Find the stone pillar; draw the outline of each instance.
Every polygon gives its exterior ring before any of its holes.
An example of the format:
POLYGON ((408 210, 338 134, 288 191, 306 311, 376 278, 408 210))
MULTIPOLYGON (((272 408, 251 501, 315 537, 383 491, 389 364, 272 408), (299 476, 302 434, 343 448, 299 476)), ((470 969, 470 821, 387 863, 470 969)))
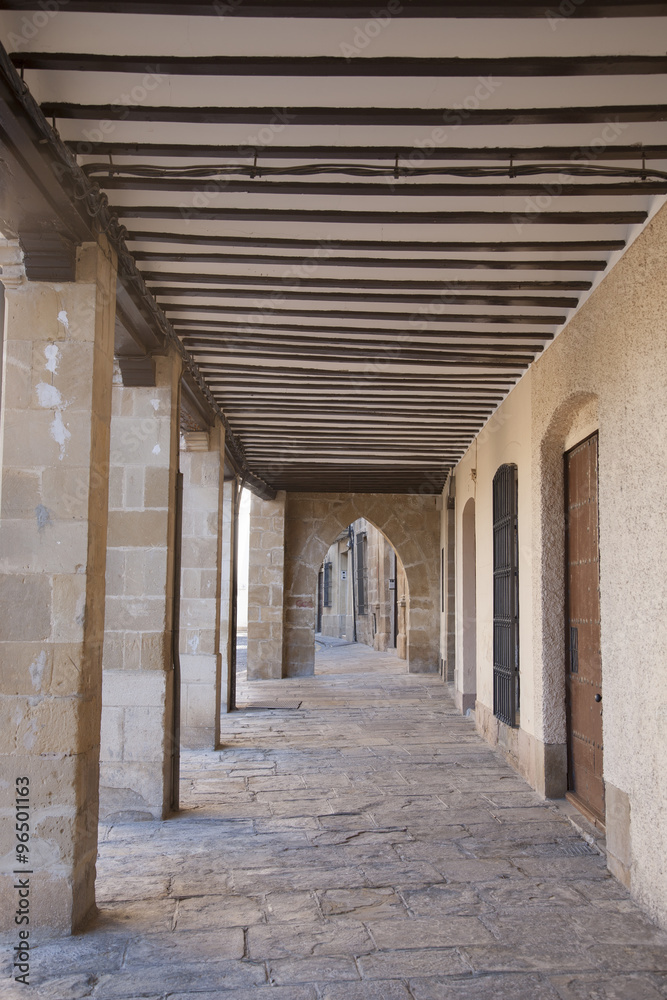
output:
POLYGON ((31 923, 43 933, 68 933, 80 926, 94 909, 94 885, 97 848, 98 786, 109 444, 116 277, 115 257, 105 242, 78 248, 75 282, 26 282, 16 247, 14 267, 5 260, 11 248, 4 244, 2 265, 6 299, 0 450, 0 553, 0 737, 3 755, 3 820, 0 839, 2 899, 1 930, 14 929, 14 868, 30 870, 31 923), (17 861, 13 813, 18 778, 29 781, 29 786, 30 840, 27 866, 17 861))
POLYGON ((172 638, 176 476, 178 469, 181 359, 174 353, 156 359, 156 387, 126 387, 114 384, 111 435, 106 615, 105 623, 100 815, 106 818, 164 818, 171 805, 171 757, 173 746, 173 673, 172 638))
POLYGON ((227 694, 221 698, 221 712, 230 711, 230 700, 232 692, 230 675, 234 659, 232 645, 232 616, 231 612, 233 565, 234 551, 232 534, 234 525, 234 511, 236 487, 236 480, 232 478, 224 482, 222 488, 221 543, 221 562, 220 585, 221 590, 220 611, 221 690, 227 694))
POLYGON ((181 469, 183 476, 183 515, 182 524, 180 626, 181 702, 181 746, 188 748, 214 748, 219 744, 220 728, 222 659, 221 644, 221 597, 223 493, 225 432, 221 424, 217 422, 210 432, 185 433, 182 438, 181 469))
POLYGON ((280 491, 274 501, 265 501, 253 496, 251 504, 248 593, 248 679, 260 679, 279 678, 283 677, 283 618, 285 519, 285 491, 280 491))

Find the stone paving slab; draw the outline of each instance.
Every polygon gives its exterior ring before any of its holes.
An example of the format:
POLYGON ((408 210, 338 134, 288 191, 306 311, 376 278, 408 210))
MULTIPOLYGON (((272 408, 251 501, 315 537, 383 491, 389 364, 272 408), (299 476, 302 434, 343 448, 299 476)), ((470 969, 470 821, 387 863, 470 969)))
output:
POLYGON ((403 661, 353 645, 318 652, 316 677, 248 685, 239 677, 240 703, 299 703, 301 708, 238 712, 222 718, 223 749, 182 753, 182 812, 171 820, 101 826, 98 871, 99 918, 86 933, 57 942, 47 941, 35 927, 31 990, 11 982, 10 941, 2 951, 0 999, 9 1000, 266 1000, 667 1000, 667 935, 654 926, 607 871, 604 858, 587 844, 552 803, 542 801, 475 732, 471 721, 457 714, 439 678, 405 675, 403 661))

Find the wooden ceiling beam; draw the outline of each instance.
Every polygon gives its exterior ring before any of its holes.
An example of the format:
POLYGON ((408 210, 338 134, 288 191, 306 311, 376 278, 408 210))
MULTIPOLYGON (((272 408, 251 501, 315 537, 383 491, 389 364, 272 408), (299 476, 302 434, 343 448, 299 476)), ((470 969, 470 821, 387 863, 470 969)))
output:
MULTIPOLYGON (((201 221, 244 222, 296 222, 316 224, 355 224, 440 226, 445 225, 507 225, 516 228, 517 221, 527 225, 625 225, 644 224, 648 212, 639 210, 577 211, 547 211, 534 213, 517 211, 478 211, 470 210, 450 211, 342 210, 211 207, 199 208, 194 207, 118 205, 113 208, 120 218, 135 218, 149 220, 177 220, 181 222, 201 221)), ((551 251, 555 248, 553 243, 547 243, 544 247, 551 251)), ((256 239, 255 245, 262 245, 256 239)))
MULTIPOLYGON (((389 268, 441 269, 446 270, 529 270, 604 271, 608 263, 605 259, 569 260, 501 260, 494 258, 479 260, 464 258, 393 258, 335 256, 326 254, 315 262, 321 267, 389 268)), ((230 264, 246 266, 250 264, 302 267, 305 263, 303 258, 278 254, 274 255, 252 253, 240 254, 193 253, 137 251, 133 254, 136 261, 151 263, 215 264, 220 266, 230 264)), ((570 282, 569 287, 590 286, 590 282, 570 282)), ((283 279, 262 278, 266 283, 283 279)), ((393 282, 394 287, 400 287, 399 283, 393 282)), ((249 282, 253 278, 241 278, 249 282)), ((306 261, 309 266, 314 262, 306 261)))
MULTIPOLYGON (((407 160, 413 163, 415 155, 421 163, 424 152, 418 147, 380 144, 363 146, 351 145, 306 145, 300 146, 275 144, 253 147, 225 144, 108 141, 92 142, 69 139, 66 144, 75 152, 85 155, 156 157, 216 158, 252 159, 256 153, 261 161, 283 159, 301 161, 325 160, 395 161, 407 160)), ((493 146, 473 147, 448 145, 429 149, 429 162, 475 161, 512 162, 571 162, 581 157, 587 147, 575 146, 531 146, 501 147, 493 146)), ((611 144, 605 147, 595 147, 595 160, 632 161, 641 167, 643 160, 667 160, 667 145, 655 144, 638 145, 611 144)))
MULTIPOLYGON (((175 178, 170 176, 146 177, 118 176, 110 165, 108 175, 102 167, 94 173, 87 171, 87 175, 105 190, 175 192, 196 194, 205 191, 207 184, 217 185, 223 194, 253 194, 303 197, 382 197, 386 198, 423 197, 478 198, 537 197, 544 194, 549 175, 543 175, 532 181, 516 180, 440 182, 409 178, 409 167, 406 177, 396 179, 386 176, 369 181, 278 180, 258 178, 230 179, 222 169, 219 176, 211 178, 175 178)), ((559 197, 640 197, 666 193, 667 181, 658 179, 609 181, 592 179, 585 183, 557 181, 559 197)), ((554 167, 554 174, 559 175, 558 169, 554 167)))
MULTIPOLYGON (((301 249, 313 252, 315 259, 324 261, 327 254, 336 249, 390 252, 430 252, 509 253, 528 251, 549 253, 586 251, 611 252, 624 249, 625 241, 621 239, 535 240, 483 241, 465 240, 418 241, 410 240, 363 240, 341 237, 321 239, 294 237, 270 237, 260 234, 249 237, 221 234, 199 234, 136 230, 127 233, 126 239, 131 242, 146 242, 200 246, 246 247, 252 249, 301 249)), ((312 263, 310 257, 305 263, 312 263)))
POLYGON ((421 280, 350 278, 319 278, 292 276, 273 277, 262 275, 240 275, 155 271, 143 271, 144 281, 169 281, 196 284, 266 286, 278 286, 276 291, 289 288, 305 288, 377 289, 384 290, 400 289, 413 292, 424 290, 451 291, 470 290, 517 291, 521 290, 536 291, 589 290, 593 284, 589 281, 573 280, 479 280, 457 279, 445 281, 421 280))
POLYGON ((366 78, 453 78, 486 76, 515 77, 575 77, 667 74, 667 57, 652 55, 601 55, 558 57, 541 56, 489 57, 375 57, 348 59, 343 56, 187 56, 115 55, 68 52, 13 52, 11 58, 17 68, 43 71, 124 73, 143 74, 151 72, 161 75, 208 76, 366 78))
MULTIPOLYGON (((271 307, 269 314, 277 318, 291 316, 306 318, 336 318, 354 320, 386 320, 433 323, 452 322, 464 324, 485 324, 550 325, 559 326, 567 320, 565 315, 546 316, 543 314, 533 315, 519 314, 511 316, 490 314, 444 313, 436 315, 424 312, 413 313, 396 311, 384 312, 327 309, 323 310, 298 310, 292 307, 281 309, 271 307)), ((232 311, 230 306, 202 304, 174 304, 162 302, 162 307, 166 314, 181 313, 216 313, 227 316, 232 311)), ((266 306, 244 306, 236 309, 237 313, 266 316, 267 312, 266 306)), ((158 297, 163 298, 159 291, 155 291, 158 297)))
MULTIPOLYGON (((213 22, 218 17, 307 18, 369 18, 368 4, 357 0, 296 0, 281 4, 273 0, 244 0, 240 2, 221 0, 216 4, 209 2, 178 2, 171 0, 112 0, 101 7, 97 0, 68 0, 67 12, 118 14, 144 14, 210 17, 213 22)), ((453 18, 537 18, 542 19, 559 15, 546 3, 536 3, 531 0, 514 0, 508 3, 503 0, 471 0, 455 3, 442 3, 437 0, 406 0, 395 12, 395 17, 448 19, 453 18)), ((667 15, 667 3, 633 3, 626 0, 590 0, 583 7, 572 5, 567 15, 582 18, 599 18, 654 17, 667 15)), ((3 7, 7 10, 26 11, 43 9, 38 0, 4 0, 3 7)))
MULTIPOLYGON (((173 325, 181 337, 198 339, 203 343, 215 345, 228 334, 246 334, 261 338, 285 332, 311 338, 315 332, 325 335, 330 334, 337 339, 342 334, 363 336, 368 338, 383 337, 404 339, 408 336, 412 338, 425 331, 406 329, 405 325, 394 327, 365 327, 329 326, 325 325, 309 326, 293 323, 280 324, 266 322, 236 323, 223 321, 210 323, 189 319, 180 321, 176 319, 173 325)), ((508 331, 495 329, 489 332, 473 330, 428 329, 428 335, 432 337, 438 336, 452 340, 465 339, 473 340, 493 338, 528 340, 532 339, 547 340, 553 339, 553 333, 546 331, 508 331)), ((393 314, 387 313, 387 318, 393 318, 393 314)), ((326 339, 320 336, 319 341, 326 339)))
POLYGON ((291 128, 301 126, 349 126, 432 127, 442 126, 592 124, 609 122, 661 122, 667 120, 667 105, 662 104, 577 106, 573 107, 501 108, 481 107, 466 109, 464 116, 456 108, 295 106, 291 107, 250 107, 188 106, 131 104, 77 104, 67 101, 46 101, 41 106, 43 114, 49 119, 227 125, 234 124, 267 126, 279 122, 291 128))
MULTIPOLYGON (((294 301, 308 306, 311 302, 368 303, 447 305, 451 306, 474 305, 521 308, 528 307, 569 309, 578 306, 578 298, 570 296, 545 296, 513 295, 501 296, 493 294, 445 294, 440 296, 407 292, 392 294, 388 292, 366 292, 342 288, 331 291, 254 288, 235 288, 197 287, 193 284, 188 287, 174 287, 152 283, 151 290, 155 296, 161 298, 212 298, 261 300, 287 302, 294 301)), ((228 308, 246 311, 244 303, 228 308)), ((193 304, 192 309, 198 308, 198 304, 193 304)))

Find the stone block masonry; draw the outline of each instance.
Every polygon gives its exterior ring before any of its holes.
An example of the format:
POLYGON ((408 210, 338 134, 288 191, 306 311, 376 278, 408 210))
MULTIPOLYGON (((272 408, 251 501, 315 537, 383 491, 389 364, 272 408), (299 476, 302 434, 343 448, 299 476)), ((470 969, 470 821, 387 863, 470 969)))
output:
MULTIPOLYGON (((41 933, 67 933, 81 925, 95 908, 94 884, 97 849, 98 782, 107 516, 108 469, 116 276, 115 258, 104 241, 78 248, 75 282, 28 282, 22 273, 20 251, 5 244, 3 253, 15 255, 15 267, 3 268, 5 307, 4 377, 0 426, 0 602, 0 732, 3 778, 13 789, 16 778, 26 776, 30 783, 30 872, 35 891, 31 898, 31 920, 41 933)), ((15 864, 13 823, 6 821, 0 830, 1 896, 11 899, 15 864)), ((1 929, 14 929, 14 912, 6 905, 0 914, 1 929)))
POLYGON ((221 611, 224 481, 224 428, 218 423, 207 435, 207 450, 202 450, 201 434, 183 434, 180 459, 183 476, 183 498, 180 617, 181 720, 180 733, 182 746, 190 748, 215 748, 219 741, 222 664, 221 643, 221 611), (198 450, 190 450, 190 442, 198 450))
POLYGON ((180 361, 175 354, 156 359, 156 386, 135 388, 114 384, 111 424, 111 446, 104 652, 100 815, 104 818, 162 818, 170 809, 173 710, 172 629, 176 474, 178 470, 180 361))
POLYGON ((250 550, 248 592, 248 677, 254 679, 280 678, 283 674, 283 607, 285 516, 286 494, 280 491, 274 501, 263 501, 253 495, 250 514, 250 550))

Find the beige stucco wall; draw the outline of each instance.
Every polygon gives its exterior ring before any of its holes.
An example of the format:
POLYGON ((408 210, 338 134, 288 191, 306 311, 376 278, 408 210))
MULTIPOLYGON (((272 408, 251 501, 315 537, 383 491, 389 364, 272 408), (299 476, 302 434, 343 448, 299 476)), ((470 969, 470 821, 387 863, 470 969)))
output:
MULTIPOLYGON (((599 482, 604 750, 604 774, 607 787, 607 833, 611 869, 630 885, 635 896, 655 918, 667 926, 667 739, 667 670, 665 664, 667 637, 664 573, 667 562, 667 474, 663 412, 667 389, 667 209, 662 209, 562 333, 509 396, 456 468, 457 528, 468 496, 477 499, 477 723, 491 739, 498 738, 492 718, 492 611, 491 482, 497 467, 505 462, 517 463, 519 486, 521 725, 513 740, 500 734, 535 787, 545 789, 545 769, 552 769, 546 788, 557 789, 565 739, 563 622, 564 618, 563 452, 599 427, 599 482)), ((459 572, 457 602, 461 601, 459 572)))

